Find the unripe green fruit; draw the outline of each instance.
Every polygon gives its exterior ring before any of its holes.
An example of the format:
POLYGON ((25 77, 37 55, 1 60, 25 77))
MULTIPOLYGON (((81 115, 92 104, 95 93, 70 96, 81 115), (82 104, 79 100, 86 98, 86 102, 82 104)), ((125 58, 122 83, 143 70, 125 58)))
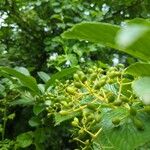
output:
POLYGON ((103 69, 102 68, 98 68, 98 72, 101 73, 103 72, 103 69))
POLYGON ((113 94, 108 96, 108 101, 109 103, 114 102, 115 98, 115 96, 113 94))
POLYGON ((93 73, 93 69, 89 68, 88 71, 88 73, 91 73, 89 74, 93 73))
POLYGON ((73 76, 74 80, 79 81, 80 79, 78 74, 74 74, 73 76))
POLYGON ((82 84, 79 82, 75 82, 74 85, 75 87, 80 88, 82 87, 82 84))
POLYGON ((87 80, 86 76, 84 75, 81 76, 81 81, 84 82, 87 80))
POLYGON ((121 76, 121 72, 116 72, 116 74, 115 72, 116 76, 121 76))
POLYGON ((89 116, 90 112, 91 111, 87 108, 86 108, 84 109, 83 110, 83 116, 89 116))
POLYGON ((110 66, 109 71, 116 71, 118 69, 115 67, 111 67, 110 66))
POLYGON ((136 109, 135 109, 131 107, 130 108, 130 115, 135 116, 136 116, 137 112, 136 109))
POLYGON ((72 122, 71 121, 72 126, 77 127, 79 123, 78 117, 77 119, 76 116, 72 122))
POLYGON ((97 78, 97 74, 96 73, 92 73, 91 76, 90 80, 91 79, 93 81, 97 78))
POLYGON ((83 135, 84 134, 84 130, 82 129, 81 128, 78 132, 79 135, 83 135))
POLYGON ((67 92, 72 95, 76 94, 75 93, 75 89, 72 87, 68 87, 66 88, 66 92, 67 92))
POLYGON ((118 64, 117 67, 122 68, 126 67, 123 65, 125 64, 118 64))
POLYGON ((114 78, 116 76, 115 71, 113 71, 108 74, 109 78, 114 78))
POLYGON ((122 96, 121 101, 126 103, 130 101, 129 100, 127 97, 123 97, 122 96))
POLYGON ((102 78, 100 79, 105 81, 109 78, 107 76, 103 76, 104 77, 100 77, 102 78))
POLYGON ((116 106, 120 106, 122 103, 122 101, 121 100, 117 100, 116 102, 115 100, 113 104, 116 106))
POLYGON ((95 116, 95 120, 97 123, 100 122, 101 118, 100 114, 96 114, 95 116))
POLYGON ((107 75, 111 78, 114 78, 121 75, 121 73, 116 71, 113 71, 107 75))
POLYGON ((137 129, 140 130, 144 130, 144 125, 141 120, 140 120, 136 118, 134 118, 133 122, 137 129))
POLYGON ((77 117, 75 117, 74 120, 75 122, 79 123, 79 121, 77 117))
POLYGON ((85 143, 85 145, 89 145, 89 140, 86 140, 85 143))
POLYGON ((93 103, 89 103, 88 105, 87 103, 87 108, 91 109, 92 110, 96 110, 99 105, 93 103))
POLYGON ((74 121, 71 122, 72 126, 77 127, 78 125, 78 123, 74 121))
POLYGON ((68 115, 68 111, 61 110, 59 113, 62 115, 68 115))
POLYGON ((104 80, 100 80, 95 86, 94 88, 97 90, 99 89, 106 84, 106 81, 104 80))
POLYGON ((77 71, 77 73, 80 79, 82 76, 84 76, 84 73, 81 71, 77 71))
POLYGON ((61 102, 66 108, 68 105, 69 104, 65 101, 61 101, 61 102))
POLYGON ((99 83, 102 85, 100 86, 104 86, 106 84, 106 80, 104 79, 102 79, 99 83))
POLYGON ((120 118, 114 118, 113 117, 112 122, 114 125, 119 125, 120 121, 121 121, 120 118))
POLYGON ((150 113, 150 106, 145 106, 144 109, 145 112, 150 113))
POLYGON ((94 89, 98 90, 99 89, 101 88, 101 82, 100 84, 99 82, 95 84, 94 89))
POLYGON ((107 84, 113 84, 114 82, 114 80, 113 79, 109 79, 107 82, 109 83, 107 84))
POLYGON ((90 114, 87 118, 87 121, 91 121, 94 120, 94 114, 90 114))
POLYGON ((96 66, 91 67, 95 70, 99 69, 96 67, 98 66, 96 66))

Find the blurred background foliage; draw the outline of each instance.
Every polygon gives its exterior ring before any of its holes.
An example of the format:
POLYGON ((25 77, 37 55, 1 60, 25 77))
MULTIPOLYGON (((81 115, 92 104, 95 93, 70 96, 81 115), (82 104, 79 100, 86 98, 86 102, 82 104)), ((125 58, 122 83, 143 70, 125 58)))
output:
MULTIPOLYGON (((53 74, 55 72, 64 68, 71 66, 71 67, 79 65, 82 67, 92 65, 98 63, 105 66, 105 64, 114 65, 117 63, 124 63, 126 66, 136 61, 136 59, 128 55, 103 46, 98 44, 94 44, 87 41, 66 40, 61 38, 62 33, 75 24, 85 21, 89 21, 106 22, 122 26, 126 26, 126 21, 136 17, 149 19, 150 15, 150 4, 149 0, 74 0, 0 0, 0 66, 8 66, 13 67, 20 66, 25 67, 30 71, 33 76, 36 76, 38 71, 42 71, 53 74)), ((7 113, 8 117, 8 123, 6 133, 6 138, 12 139, 21 133, 31 130, 31 128, 28 124, 28 120, 33 116, 32 106, 25 107, 23 106, 19 106, 9 107, 9 103, 13 100, 20 98, 20 93, 18 90, 18 85, 11 82, 9 79, 1 77, 0 84, 0 101, 1 99, 0 108, 0 115, 2 119, 4 107, 8 107, 7 113), (4 96, 9 101, 7 102, 3 101, 4 96), (15 111, 16 117, 13 115, 15 111), (11 120, 15 117, 14 121, 11 120)), ((38 145, 36 141, 42 140, 45 149, 51 147, 51 149, 64 149, 67 147, 75 146, 67 142, 69 138, 66 132, 66 124, 62 127, 51 127, 52 122, 47 121, 43 116, 45 116, 45 111, 40 118, 44 119, 44 125, 42 124, 41 128, 34 131, 35 136, 35 145, 41 150, 42 148, 38 145), (45 135, 42 137, 38 136, 40 135, 45 135)), ((6 147, 13 145, 10 141, 6 140, 0 142, 0 147, 6 145, 6 147)), ((29 93, 25 93, 25 102, 28 102, 27 99, 32 100, 31 95, 26 95, 29 93)), ((1 118, 0 124, 3 122, 1 118)), ((25 73, 27 71, 21 70, 25 73)), ((1 125, 0 127, 0 133, 1 131, 1 125)))
POLYGON ((111 65, 116 63, 121 62, 127 65, 130 64, 136 60, 131 57, 107 48, 97 44, 92 44, 87 41, 85 42, 83 41, 77 42, 74 40, 66 40, 62 39, 60 35, 68 28, 72 27, 74 24, 79 23, 85 21, 91 21, 106 22, 114 24, 119 24, 120 26, 124 26, 126 21, 135 17, 146 18, 150 18, 150 5, 149 0, 103 0, 85 0, 62 0, 64 1, 56 0, 1 0, 0 3, 0 65, 11 66, 23 66, 28 68, 34 74, 38 71, 42 70, 48 72, 54 72, 62 68, 70 66, 82 65, 95 63, 95 61, 100 62, 106 63, 111 65))

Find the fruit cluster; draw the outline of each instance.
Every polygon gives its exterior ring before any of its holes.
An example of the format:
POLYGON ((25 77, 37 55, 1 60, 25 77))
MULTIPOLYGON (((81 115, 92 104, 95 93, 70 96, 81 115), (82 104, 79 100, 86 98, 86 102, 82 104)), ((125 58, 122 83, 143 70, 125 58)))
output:
POLYGON ((112 119, 112 126, 117 127, 125 123, 128 118, 130 118, 130 120, 138 130, 143 130, 144 128, 142 121, 138 117, 138 111, 143 109, 148 110, 145 108, 137 107, 136 103, 137 104, 141 103, 135 96, 131 90, 131 82, 124 73, 124 66, 120 65, 104 69, 94 66, 85 70, 84 72, 80 70, 76 72, 71 80, 68 80, 63 83, 58 81, 56 86, 50 93, 48 98, 52 100, 53 104, 47 108, 49 115, 59 115, 63 118, 67 117, 71 122, 72 127, 74 128, 73 133, 74 140, 82 144, 82 149, 88 149, 91 145, 92 141, 99 135, 102 129, 101 126, 101 120, 104 118, 101 114, 102 110, 105 109, 114 110, 118 108, 125 108, 128 112, 125 116, 121 118, 117 116, 112 119), (96 128, 97 125, 100 128, 96 128))

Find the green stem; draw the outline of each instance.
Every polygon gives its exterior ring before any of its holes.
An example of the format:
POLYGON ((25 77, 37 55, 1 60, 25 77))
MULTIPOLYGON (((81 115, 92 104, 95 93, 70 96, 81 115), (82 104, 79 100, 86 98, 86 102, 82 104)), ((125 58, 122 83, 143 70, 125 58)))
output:
POLYGON ((119 100, 121 95, 122 87, 122 75, 121 73, 120 82, 118 79, 119 86, 120 84, 119 88, 117 100, 119 100))
POLYGON ((5 136, 5 131, 7 119, 7 109, 6 98, 5 100, 4 112, 3 117, 3 125, 2 138, 2 142, 4 140, 5 136))

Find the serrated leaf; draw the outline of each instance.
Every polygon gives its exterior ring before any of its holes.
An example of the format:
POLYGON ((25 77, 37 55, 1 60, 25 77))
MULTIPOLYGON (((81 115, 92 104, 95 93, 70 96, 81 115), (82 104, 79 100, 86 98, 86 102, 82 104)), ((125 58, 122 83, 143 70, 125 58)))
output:
POLYGON ((127 68, 125 72, 134 76, 150 76, 150 64, 146 63, 136 62, 138 63, 135 63, 131 65, 127 68))
POLYGON ((133 81, 132 87, 136 95, 142 100, 144 104, 149 105, 150 105, 150 77, 141 77, 137 79, 138 80, 133 81))
POLYGON ((128 116, 129 111, 125 108, 117 108, 116 110, 103 112, 102 121, 101 125, 100 126, 102 129, 102 131, 94 141, 94 144, 95 142, 97 146, 92 146, 97 148, 98 146, 103 149, 122 150, 133 150, 142 145, 148 142, 150 138, 150 116, 147 114, 141 114, 137 116, 142 120, 142 121, 144 125, 144 130, 138 130, 131 120, 128 116), (112 118, 113 118, 116 117, 122 118, 127 117, 125 121, 124 119, 119 127, 115 127, 112 123, 112 118))
POLYGON ((24 148, 25 148, 31 145, 33 141, 32 136, 32 132, 27 132, 22 134, 21 133, 18 137, 17 135, 17 140, 16 141, 19 147, 24 148))
POLYGON ((0 67, 0 70, 15 77, 20 80, 20 81, 23 85, 24 86, 28 88, 37 94, 41 93, 40 92, 40 90, 38 88, 35 78, 31 77, 33 76, 28 76, 23 74, 19 72, 14 69, 6 67, 0 67))
POLYGON ((51 77, 47 82, 45 88, 46 91, 49 87, 50 86, 54 84, 56 79, 60 79, 64 77, 74 73, 77 69, 77 67, 75 67, 71 68, 63 69, 62 71, 58 72, 52 76, 51 77))
POLYGON ((116 95, 118 94, 118 88, 117 84, 107 84, 103 87, 106 89, 116 95))

